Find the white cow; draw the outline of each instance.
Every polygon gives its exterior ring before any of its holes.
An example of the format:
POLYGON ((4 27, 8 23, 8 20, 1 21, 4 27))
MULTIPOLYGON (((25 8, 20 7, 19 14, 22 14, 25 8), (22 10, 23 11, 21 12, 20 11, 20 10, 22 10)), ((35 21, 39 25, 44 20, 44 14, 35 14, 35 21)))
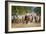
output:
POLYGON ((12 16, 11 18, 12 20, 12 24, 14 21, 14 24, 17 18, 16 16, 12 16))

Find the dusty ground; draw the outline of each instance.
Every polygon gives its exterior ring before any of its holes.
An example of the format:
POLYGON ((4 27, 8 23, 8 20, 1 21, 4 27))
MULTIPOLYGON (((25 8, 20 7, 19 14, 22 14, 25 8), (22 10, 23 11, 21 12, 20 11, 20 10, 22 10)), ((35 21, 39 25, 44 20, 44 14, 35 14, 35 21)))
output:
POLYGON ((42 25, 39 23, 30 23, 26 24, 18 23, 20 24, 12 23, 12 28, 18 28, 29 27, 40 27, 42 25))

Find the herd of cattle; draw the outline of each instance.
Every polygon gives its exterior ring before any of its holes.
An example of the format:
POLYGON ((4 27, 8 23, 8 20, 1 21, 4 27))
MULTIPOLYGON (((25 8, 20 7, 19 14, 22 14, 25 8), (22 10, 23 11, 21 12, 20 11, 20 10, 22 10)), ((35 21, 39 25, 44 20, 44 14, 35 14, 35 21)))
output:
POLYGON ((30 22, 31 23, 35 22, 36 23, 40 23, 41 21, 41 17, 37 15, 38 16, 28 15, 24 15, 26 16, 21 16, 15 17, 17 16, 12 16, 12 23, 18 23, 16 24, 22 23, 24 24, 25 22, 26 24, 30 22))

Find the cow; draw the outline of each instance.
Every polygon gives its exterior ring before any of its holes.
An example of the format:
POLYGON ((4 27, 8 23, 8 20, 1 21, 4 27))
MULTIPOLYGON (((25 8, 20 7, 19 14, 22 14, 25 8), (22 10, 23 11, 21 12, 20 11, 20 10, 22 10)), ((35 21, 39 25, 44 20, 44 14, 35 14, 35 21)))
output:
POLYGON ((40 22, 41 19, 40 16, 35 16, 35 21, 36 23, 40 22))
POLYGON ((12 23, 15 23, 15 16, 12 16, 11 19, 12 19, 12 23))
POLYGON ((12 23, 16 23, 17 21, 17 17, 15 15, 11 17, 12 21, 12 23))
POLYGON ((27 15, 29 16, 25 15, 25 18, 26 24, 29 23, 30 20, 30 24, 33 20, 33 16, 31 15, 27 15))

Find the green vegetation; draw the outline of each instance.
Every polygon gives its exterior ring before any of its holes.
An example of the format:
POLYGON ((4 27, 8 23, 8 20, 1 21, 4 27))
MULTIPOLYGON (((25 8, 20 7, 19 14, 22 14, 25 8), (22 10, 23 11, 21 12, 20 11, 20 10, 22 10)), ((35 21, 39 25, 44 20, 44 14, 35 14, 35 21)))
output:
POLYGON ((39 15, 41 15, 41 7, 35 7, 33 10, 33 7, 23 6, 12 6, 12 15, 17 15, 15 16, 20 15, 25 15, 27 13, 31 13, 33 11, 39 15))
POLYGON ((34 10, 34 12, 38 14, 39 15, 41 15, 41 7, 36 7, 34 10))
POLYGON ((31 7, 27 7, 19 6, 12 6, 12 15, 22 15, 28 13, 32 12, 31 11, 31 7))

